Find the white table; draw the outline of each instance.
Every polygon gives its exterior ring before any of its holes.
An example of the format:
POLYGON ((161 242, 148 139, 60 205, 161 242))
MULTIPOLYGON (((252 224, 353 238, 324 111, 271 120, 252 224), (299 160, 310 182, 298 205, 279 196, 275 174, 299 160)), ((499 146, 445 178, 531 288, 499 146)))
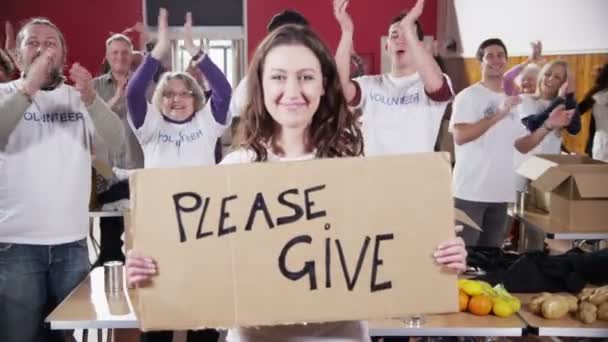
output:
MULTIPOLYGON (((79 285, 46 319, 51 329, 109 329, 114 342, 123 341, 130 341, 138 335, 139 324, 129 297, 126 289, 118 296, 106 295, 104 287, 104 271, 102 266, 94 269, 79 285)), ((456 313, 452 314, 423 316, 426 321, 421 327, 414 328, 408 327, 403 320, 391 320, 375 322, 370 322, 370 335, 375 336, 521 336, 527 325, 516 315, 506 319, 491 316, 477 317, 467 313, 456 313)))
POLYGON ((411 327, 403 320, 373 321, 369 323, 370 333, 371 336, 393 337, 408 336, 470 336, 481 337, 485 336, 500 337, 517 337, 522 336, 527 325, 516 315, 506 318, 501 318, 494 316, 475 316, 469 313, 453 313, 455 314, 435 315, 422 316, 425 321, 420 327, 411 327))

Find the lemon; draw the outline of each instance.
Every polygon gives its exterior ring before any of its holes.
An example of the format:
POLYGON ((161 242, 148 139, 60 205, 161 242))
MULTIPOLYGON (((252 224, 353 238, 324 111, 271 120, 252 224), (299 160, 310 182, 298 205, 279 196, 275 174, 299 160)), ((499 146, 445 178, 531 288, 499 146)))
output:
POLYGON ((480 282, 472 280, 460 280, 459 283, 459 288, 463 290, 467 295, 472 296, 477 296, 482 294, 483 292, 483 288, 480 282))
POLYGON ((484 291, 489 291, 490 293, 493 289, 492 286, 488 283, 484 281, 475 281, 478 282, 484 291))
POLYGON ((516 297, 510 294, 503 285, 504 284, 497 284, 493 289, 497 294, 498 296, 508 302, 511 306, 515 312, 519 311, 521 307, 521 303, 519 299, 516 297))
POLYGON ((511 297, 509 300, 509 304, 510 304, 514 311, 514 312, 518 312, 521 308, 521 302, 518 298, 514 297, 511 297))
POLYGON ((505 318, 510 316, 514 314, 516 312, 508 301, 501 298, 494 301, 493 306, 493 312, 496 316, 505 318))

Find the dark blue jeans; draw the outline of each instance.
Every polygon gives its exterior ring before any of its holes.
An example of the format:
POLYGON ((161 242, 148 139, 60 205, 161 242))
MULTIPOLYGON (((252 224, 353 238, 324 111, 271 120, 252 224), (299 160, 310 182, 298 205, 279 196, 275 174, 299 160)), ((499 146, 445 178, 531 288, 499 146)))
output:
POLYGON ((86 239, 74 242, 58 245, 35 245, 0 243, 0 341, 25 342, 62 341, 63 332, 52 332, 45 327, 44 319, 86 276, 90 270, 90 264, 86 239))

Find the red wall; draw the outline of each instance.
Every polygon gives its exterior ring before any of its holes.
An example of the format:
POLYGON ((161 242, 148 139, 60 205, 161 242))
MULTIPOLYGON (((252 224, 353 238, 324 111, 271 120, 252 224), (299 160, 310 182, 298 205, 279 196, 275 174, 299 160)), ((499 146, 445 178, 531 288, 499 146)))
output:
MULTIPOLYGON (((332 0, 248 0, 248 13, 249 55, 251 56, 257 45, 266 34, 266 27, 268 22, 274 14, 286 8, 299 10, 310 22, 312 27, 318 32, 331 48, 335 49, 339 40, 340 30, 338 25, 333 16, 332 0)), ((414 4, 416 0, 352 0, 348 8, 355 24, 355 48, 357 52, 367 59, 373 59, 373 66, 368 72, 378 73, 380 69, 380 37, 387 34, 388 28, 391 20, 404 9, 408 9, 414 4)), ((423 14, 420 19, 421 24, 426 35, 435 35, 437 23, 437 0, 426 0, 423 14)))
MULTIPOLYGON (((135 23, 142 20, 142 0, 57 0, 53 1, 43 0, 0 0, 3 4, 0 13, 0 21, 10 20, 14 23, 19 23, 32 16, 41 15, 47 17, 57 24, 65 34, 69 50, 68 59, 70 63, 78 61, 94 73, 98 72, 104 53, 104 42, 111 32, 119 32, 135 23)), ((248 0, 248 18, 249 51, 250 55, 260 40, 265 36, 267 23, 274 14, 286 8, 297 9, 303 13, 332 49, 336 47, 339 37, 339 28, 333 16, 332 0, 248 0)), ((351 2, 349 10, 356 24, 355 41, 356 50, 367 59, 373 61, 370 72, 378 73, 380 66, 380 37, 386 34, 391 19, 403 9, 412 6, 415 0, 355 0, 351 2)), ((426 34, 436 34, 437 0, 427 0, 425 10, 420 21, 426 34)))
POLYGON ((135 22, 142 20, 141 0, 58 0, 54 1, 42 0, 0 0, 2 3, 0 13, 0 19, 2 30, 0 35, 4 37, 4 21, 9 20, 18 28, 23 21, 33 16, 43 16, 48 18, 56 24, 65 36, 68 48, 68 60, 70 64, 77 61, 81 63, 94 74, 98 74, 105 51, 105 41, 112 32, 119 32, 134 25, 135 22))

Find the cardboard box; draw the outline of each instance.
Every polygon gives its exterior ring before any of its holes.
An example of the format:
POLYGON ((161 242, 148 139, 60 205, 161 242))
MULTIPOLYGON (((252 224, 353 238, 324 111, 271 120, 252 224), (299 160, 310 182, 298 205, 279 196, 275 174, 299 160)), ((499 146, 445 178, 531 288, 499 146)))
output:
POLYGON ((565 226, 571 231, 580 232, 608 232, 608 164, 584 156, 570 155, 538 155, 530 158, 520 165, 516 172, 530 180, 530 187, 533 194, 532 199, 541 197, 548 193, 550 198, 548 205, 550 217, 565 226))
POLYGON ((209 327, 259 326, 309 322, 380 319, 426 313, 458 312, 456 275, 435 263, 432 255, 439 243, 454 238, 454 212, 451 188, 451 169, 447 155, 438 153, 405 156, 331 159, 286 163, 266 163, 175 169, 154 169, 137 171, 131 178, 132 211, 131 220, 134 250, 156 260, 159 273, 147 287, 138 288, 136 309, 142 330, 182 330, 209 327))
POLYGON ((531 208, 544 213, 549 213, 550 207, 551 193, 542 191, 534 187, 528 187, 528 201, 526 206, 527 210, 531 208))

